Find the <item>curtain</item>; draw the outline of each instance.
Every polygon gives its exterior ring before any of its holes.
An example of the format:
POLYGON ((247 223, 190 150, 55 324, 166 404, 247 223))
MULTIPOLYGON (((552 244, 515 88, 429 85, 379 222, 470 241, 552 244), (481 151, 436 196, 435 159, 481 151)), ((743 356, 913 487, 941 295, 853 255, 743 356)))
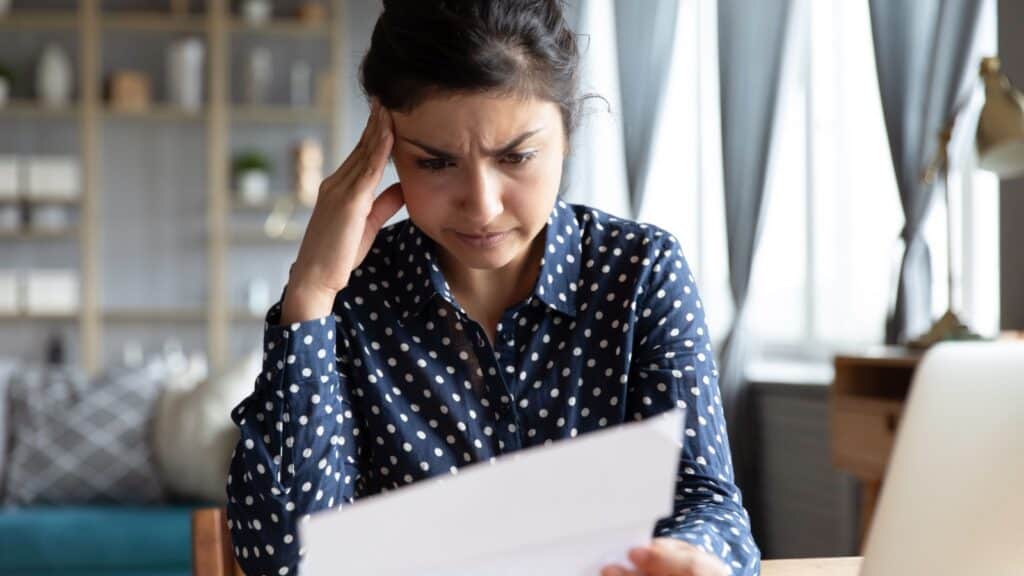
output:
POLYGON ((632 217, 632 212, 626 168, 624 133, 621 113, 618 56, 615 27, 615 12, 613 0, 583 0, 569 12, 574 30, 577 34, 581 58, 580 87, 582 94, 598 96, 584 100, 579 126, 573 137, 569 156, 564 167, 563 198, 568 202, 588 205, 624 218, 632 217))
POLYGON ((582 61, 581 88, 584 94, 595 94, 607 100, 590 99, 565 167, 568 180, 562 187, 567 201, 585 203, 623 217, 634 218, 642 201, 650 167, 656 126, 661 115, 669 67, 673 54, 679 0, 646 0, 642 3, 607 0, 577 0, 569 4, 568 19, 578 35, 582 61))
POLYGON ((673 57, 678 9, 680 0, 646 0, 641 3, 620 1, 615 4, 615 12, 620 80, 620 93, 622 104, 627 174, 633 215, 637 214, 641 205, 649 172, 656 126, 661 115, 670 64, 673 57))
POLYGON ((720 385, 730 438, 736 479, 747 497, 753 497, 756 492, 751 485, 754 463, 752 413, 744 374, 748 345, 744 329, 745 308, 754 258, 762 222, 766 177, 789 18, 793 0, 718 0, 718 30, 722 153, 730 286, 735 313, 732 327, 719 354, 720 385))
POLYGON ((932 279, 929 250, 923 236, 923 225, 940 179, 925 185, 920 177, 933 158, 939 144, 938 134, 950 119, 959 103, 973 88, 978 66, 974 48, 983 0, 871 0, 870 5, 874 45, 883 110, 905 223, 900 237, 903 249, 895 306, 886 323, 886 341, 891 344, 903 343, 928 329, 930 323, 932 279))

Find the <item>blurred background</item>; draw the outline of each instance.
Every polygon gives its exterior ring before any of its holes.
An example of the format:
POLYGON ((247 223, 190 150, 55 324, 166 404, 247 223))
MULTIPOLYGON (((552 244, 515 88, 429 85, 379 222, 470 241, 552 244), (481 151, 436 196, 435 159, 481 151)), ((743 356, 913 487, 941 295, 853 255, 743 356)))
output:
MULTIPOLYGON (((764 0, 575 0, 564 3, 582 49, 582 90, 604 97, 588 100, 563 179, 563 198, 662 226, 678 236, 700 286, 720 369, 737 475, 765 558, 856 554, 874 504, 904 398, 921 351, 941 338, 1013 338, 1024 329, 1024 231, 1023 101, 1011 84, 1024 85, 1024 40, 1012 33, 1024 22, 1024 6, 1008 0, 764 0)), ((356 143, 369 110, 358 86, 358 67, 381 7, 376 0, 0 0, 0 503, 0 573, 189 571, 188 512, 196 506, 222 503, 228 458, 237 436, 227 412, 248 393, 258 372, 264 313, 279 296, 324 175, 334 170, 356 143)), ((390 168, 381 187, 397 179, 390 168)))

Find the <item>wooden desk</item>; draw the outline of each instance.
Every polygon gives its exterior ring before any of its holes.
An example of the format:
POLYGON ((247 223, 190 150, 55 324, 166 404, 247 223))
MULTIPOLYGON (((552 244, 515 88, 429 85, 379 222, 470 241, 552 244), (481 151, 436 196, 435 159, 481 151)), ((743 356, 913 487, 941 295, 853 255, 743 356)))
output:
POLYGON ((861 481, 860 544, 863 547, 894 442, 905 399, 909 391, 914 371, 922 356, 920 352, 898 347, 880 347, 857 355, 840 355, 835 358, 835 378, 830 395, 830 414, 833 464, 838 468, 848 471, 861 481))
POLYGON ((861 563, 861 557, 842 557, 840 558, 824 558, 781 560, 770 560, 762 561, 761 576, 857 576, 861 563))

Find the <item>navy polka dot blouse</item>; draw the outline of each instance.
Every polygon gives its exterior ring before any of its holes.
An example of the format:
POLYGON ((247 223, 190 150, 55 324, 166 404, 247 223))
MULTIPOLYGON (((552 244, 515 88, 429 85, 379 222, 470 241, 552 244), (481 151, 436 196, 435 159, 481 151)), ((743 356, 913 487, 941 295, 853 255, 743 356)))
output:
MULTIPOLYGON (((236 556, 247 574, 295 574, 303 551, 297 537, 297 523, 312 512, 352 502, 512 452, 658 414, 676 406, 687 408, 673 515, 658 521, 651 535, 680 538, 722 558, 734 574, 757 574, 760 558, 733 474, 714 361, 698 291, 675 237, 657 227, 618 219, 594 209, 557 202, 544 232, 547 246, 533 294, 503 313, 493 344, 453 297, 437 263, 433 242, 408 219, 381 230, 367 257, 338 296, 331 316, 280 327, 280 301, 266 315, 264 365, 253 392, 231 412, 242 434, 232 458, 227 485, 229 524, 236 556)), ((338 542, 338 566, 343 573, 345 546, 359 544, 338 542)))

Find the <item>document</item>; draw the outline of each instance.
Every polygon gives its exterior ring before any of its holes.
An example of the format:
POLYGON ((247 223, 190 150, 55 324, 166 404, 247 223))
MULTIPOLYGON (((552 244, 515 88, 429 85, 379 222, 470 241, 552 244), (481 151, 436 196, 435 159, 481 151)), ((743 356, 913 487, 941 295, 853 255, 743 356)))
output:
POLYGON ((597 576, 603 566, 613 562, 632 567, 626 556, 629 548, 650 543, 655 521, 671 514, 680 454, 684 409, 677 408, 651 418, 512 453, 488 463, 475 464, 454 475, 439 476, 342 507, 315 513, 298 527, 305 553, 299 573, 314 576, 342 575, 415 576, 597 576))

